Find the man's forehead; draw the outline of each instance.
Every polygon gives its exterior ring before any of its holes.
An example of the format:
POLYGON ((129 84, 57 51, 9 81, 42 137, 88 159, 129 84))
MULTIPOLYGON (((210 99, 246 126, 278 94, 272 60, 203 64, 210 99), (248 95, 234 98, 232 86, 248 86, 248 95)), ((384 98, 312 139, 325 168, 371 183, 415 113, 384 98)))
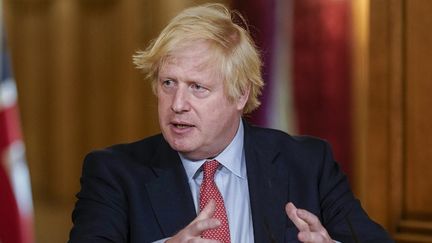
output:
POLYGON ((177 52, 172 52, 167 55, 162 59, 161 68, 165 67, 168 65, 175 65, 173 66, 185 65, 191 68, 199 70, 205 70, 212 69, 213 71, 220 70, 215 67, 218 67, 219 60, 212 51, 201 51, 197 52, 181 51, 175 51, 177 52))
POLYGON ((199 70, 211 68, 215 65, 212 65, 212 60, 211 56, 203 56, 201 60, 198 61, 198 59, 193 57, 194 56, 174 55, 169 55, 164 58, 162 62, 162 66, 170 65, 174 65, 177 66, 183 64, 189 65, 190 69, 191 68, 201 69, 199 70))

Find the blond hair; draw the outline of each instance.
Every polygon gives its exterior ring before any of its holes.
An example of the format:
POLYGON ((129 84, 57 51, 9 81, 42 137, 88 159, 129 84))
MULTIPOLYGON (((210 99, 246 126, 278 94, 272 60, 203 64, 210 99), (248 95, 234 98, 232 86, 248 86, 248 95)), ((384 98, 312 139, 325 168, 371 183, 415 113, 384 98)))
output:
POLYGON ((246 22, 240 13, 230 10, 221 4, 207 4, 189 8, 184 10, 170 21, 155 40, 152 41, 145 51, 138 51, 133 57, 134 64, 146 74, 146 77, 152 81, 152 86, 155 93, 159 69, 165 59, 173 52, 183 47, 189 43, 199 40, 205 40, 211 44, 212 50, 220 70, 224 83, 225 92, 230 100, 234 100, 239 97, 250 89, 248 100, 243 111, 245 114, 250 112, 257 108, 260 104, 258 97, 261 93, 264 83, 262 79, 261 70, 262 63, 257 49, 254 44, 249 32, 246 22), (240 24, 244 25, 243 29, 240 24))

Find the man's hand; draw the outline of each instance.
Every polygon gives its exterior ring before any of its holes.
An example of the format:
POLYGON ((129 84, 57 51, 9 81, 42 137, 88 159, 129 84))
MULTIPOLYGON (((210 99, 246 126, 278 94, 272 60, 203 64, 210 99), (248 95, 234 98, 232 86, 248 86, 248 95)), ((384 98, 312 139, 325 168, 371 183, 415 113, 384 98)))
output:
POLYGON ((328 233, 319 220, 315 215, 305 210, 296 208, 293 203, 290 202, 286 204, 285 209, 288 216, 296 226, 300 232, 299 231, 298 237, 299 241, 304 242, 316 243, 321 242, 325 243, 334 242, 330 237, 328 233))
POLYGON ((201 233, 206 230, 216 228, 220 226, 220 222, 218 219, 212 218, 215 210, 216 204, 214 200, 210 200, 206 206, 192 222, 187 226, 171 238, 166 241, 166 243, 184 243, 188 242, 193 243, 220 243, 216 240, 206 239, 201 238, 201 233))

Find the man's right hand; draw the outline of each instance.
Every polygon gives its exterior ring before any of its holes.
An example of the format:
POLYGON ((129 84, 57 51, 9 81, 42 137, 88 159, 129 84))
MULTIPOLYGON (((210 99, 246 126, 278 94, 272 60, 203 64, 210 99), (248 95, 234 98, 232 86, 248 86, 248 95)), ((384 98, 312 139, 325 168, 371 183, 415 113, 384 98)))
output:
POLYGON ((212 218, 215 210, 216 204, 214 200, 210 200, 208 204, 205 207, 193 221, 187 226, 175 235, 166 241, 166 243, 184 243, 188 242, 193 243, 217 243, 220 241, 214 240, 201 238, 201 234, 206 230, 216 228, 220 226, 220 222, 217 218, 212 218))

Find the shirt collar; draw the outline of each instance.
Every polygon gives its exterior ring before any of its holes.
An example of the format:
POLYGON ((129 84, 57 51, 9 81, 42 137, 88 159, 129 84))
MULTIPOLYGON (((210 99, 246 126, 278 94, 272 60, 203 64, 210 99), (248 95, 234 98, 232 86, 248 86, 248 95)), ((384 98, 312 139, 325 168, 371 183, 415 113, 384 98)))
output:
MULTIPOLYGON (((230 172, 239 177, 245 179, 247 178, 246 171, 245 159, 243 147, 244 141, 244 132, 243 121, 240 119, 239 127, 237 131, 235 136, 229 145, 218 155, 214 159, 218 161, 225 168, 230 172)), ((190 160, 186 158, 180 153, 178 153, 186 172, 188 179, 190 180, 197 176, 202 165, 206 160, 206 159, 195 161, 190 160)))

